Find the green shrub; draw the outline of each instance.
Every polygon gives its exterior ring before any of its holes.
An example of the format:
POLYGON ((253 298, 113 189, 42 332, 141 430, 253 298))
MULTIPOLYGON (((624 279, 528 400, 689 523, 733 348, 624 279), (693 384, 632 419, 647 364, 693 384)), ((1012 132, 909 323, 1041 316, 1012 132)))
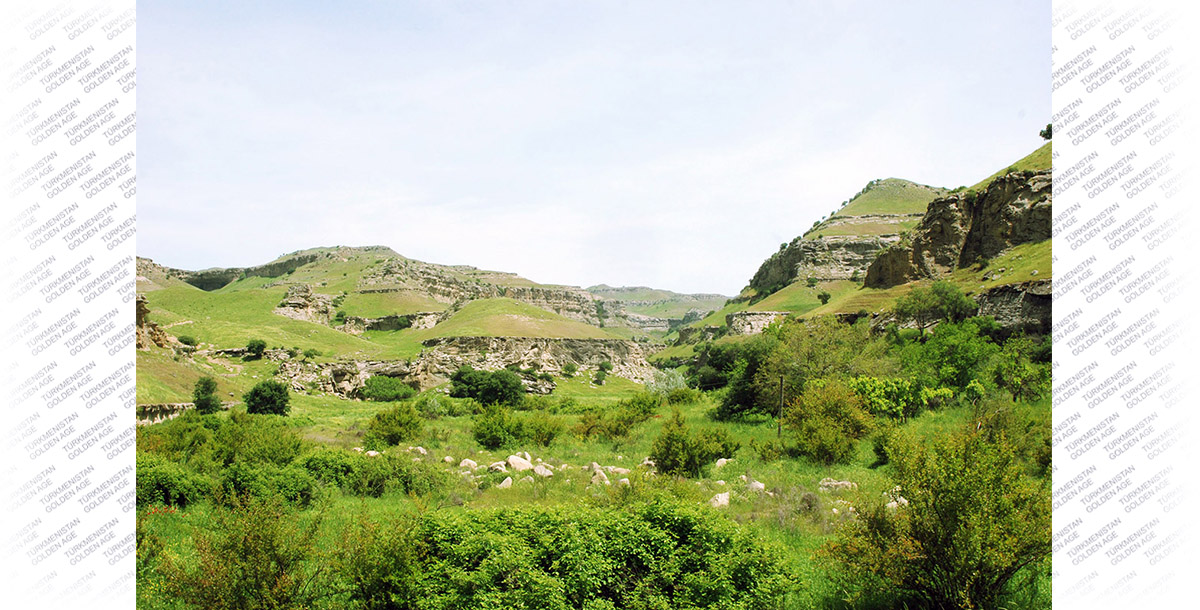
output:
POLYGON ((366 435, 364 441, 367 447, 373 449, 379 449, 397 445, 402 442, 414 439, 421 434, 424 422, 414 405, 408 402, 404 402, 393 407, 376 413, 368 423, 366 435))
POLYGON ((492 450, 515 445, 523 439, 526 434, 523 421, 515 417, 509 409, 499 405, 484 406, 484 410, 473 418, 472 433, 476 441, 485 448, 492 450))
POLYGON ((808 385, 808 389, 788 407, 784 414, 783 425, 792 433, 799 454, 823 464, 846 463, 853 457, 858 439, 865 435, 871 428, 871 416, 863 407, 860 399, 846 384, 836 381, 826 381, 821 383, 813 382, 808 385))
POLYGON ((666 395, 667 403, 671 405, 689 404, 693 404, 699 401, 701 396, 701 391, 694 389, 685 387, 672 390, 666 395))
POLYGON ((251 339, 247 344, 246 348, 249 357, 257 359, 262 357, 267 347, 266 341, 259 339, 251 339))
POLYGON ((598 365, 598 369, 607 373, 611 372, 613 370, 613 366, 611 362, 607 361, 603 361, 598 365))
POLYGON ((316 358, 322 356, 322 351, 312 348, 310 348, 303 351, 303 357, 306 359, 311 360, 316 358))
POLYGON ((596 371, 593 377, 593 383, 598 386, 602 385, 605 383, 607 376, 607 371, 601 369, 596 371))
POLYGON ((247 413, 254 414, 268 414, 287 415, 290 409, 288 387, 283 383, 272 380, 264 380, 255 385, 243 397, 246 407, 247 413))
POLYGON ((225 502, 232 503, 237 499, 247 497, 259 499, 275 498, 302 507, 307 507, 315 497, 316 491, 315 479, 301 466, 289 466, 281 467, 268 463, 235 462, 221 472, 220 484, 225 502))
POLYGON ((185 562, 175 554, 166 555, 162 568, 165 585, 165 597, 185 604, 189 607, 223 610, 262 608, 309 608, 327 586, 327 564, 318 557, 315 541, 320 519, 310 519, 307 524, 291 517, 291 513, 276 499, 258 500, 238 500, 228 509, 214 508, 211 528, 198 532, 195 538, 196 560, 185 562))
POLYGON ((474 398, 484 405, 499 404, 514 405, 518 403, 526 391, 519 375, 511 370, 504 369, 492 372, 476 370, 465 365, 452 375, 451 397, 474 398))
POLYGON ((215 380, 211 377, 204 376, 198 379, 194 386, 193 393, 193 401, 196 411, 201 414, 211 414, 220 410, 221 404, 219 400, 216 396, 217 385, 215 380))
POLYGON ((137 455, 136 500, 139 506, 161 504, 185 508, 190 504, 210 494, 211 482, 204 478, 189 471, 177 463, 150 456, 137 455))
POLYGON ((178 341, 183 344, 189 346, 194 347, 199 343, 193 336, 187 335, 179 335, 177 338, 178 341))
POLYGON ((524 435, 522 440, 527 440, 540 446, 549 446, 552 442, 565 428, 565 422, 561 417, 538 414, 533 414, 525 419, 522 431, 524 435))
POLYGON ((720 457, 732 457, 740 445, 730 439, 726 431, 722 428, 707 429, 696 435, 690 433, 679 410, 675 409, 672 416, 652 445, 650 456, 659 472, 678 476, 699 477, 704 466, 720 457))
POLYGON ((572 378, 578 372, 578 368, 576 364, 572 362, 568 362, 561 367, 562 374, 564 378, 572 378))
POLYGON ((899 378, 880 378, 864 376, 859 376, 846 380, 846 384, 859 398, 863 406, 872 415, 894 419, 904 420, 917 414, 923 403, 920 399, 922 395, 910 380, 899 378))
POLYGON ((359 390, 359 394, 366 400, 381 402, 391 402, 403 400, 413 396, 417 393, 414 388, 398 378, 381 375, 373 375, 367 379, 363 387, 359 390))
POLYGON ((347 451, 323 448, 300 459, 297 463, 318 481, 324 484, 340 488, 347 489, 360 475, 360 460, 358 456, 347 451))
POLYGON ((847 522, 837 541, 827 544, 822 553, 836 561, 840 569, 836 574, 843 589, 864 600, 879 590, 895 592, 891 607, 968 608, 998 608, 998 600, 1020 583, 1014 578, 1023 572, 1038 569, 1051 555, 1051 506, 1048 482, 1036 483, 1024 476, 1011 446, 970 429, 952 436, 929 441, 900 443, 890 451, 896 480, 909 505, 894 509, 861 507, 859 519, 847 522))

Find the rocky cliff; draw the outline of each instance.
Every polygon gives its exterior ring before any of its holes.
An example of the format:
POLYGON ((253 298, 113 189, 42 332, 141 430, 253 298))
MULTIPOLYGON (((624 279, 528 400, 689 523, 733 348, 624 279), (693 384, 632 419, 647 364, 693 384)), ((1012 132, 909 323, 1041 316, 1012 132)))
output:
POLYGON ((812 277, 822 281, 850 279, 863 274, 879 253, 900 240, 899 234, 865 236, 828 236, 815 239, 797 238, 763 262, 750 281, 748 286, 761 295, 770 294, 797 280, 812 277))
POLYGON ((726 315, 726 323, 729 335, 749 335, 762 333, 771 323, 780 318, 788 316, 789 312, 773 311, 740 311, 726 315))
POLYGON ((909 238, 887 249, 868 267, 864 284, 869 287, 884 288, 924 278, 933 278, 995 255, 1011 246, 1050 238, 1052 196, 1050 170, 1033 172, 1013 172, 996 179, 982 191, 953 194, 931 202, 921 222, 912 232, 909 238))
POLYGON ((979 305, 978 316, 993 316, 999 325, 1008 333, 1020 333, 1042 336, 1051 332, 1052 280, 1040 280, 995 287, 975 296, 975 300, 979 305))
POLYGON ((154 346, 165 348, 173 344, 179 344, 175 339, 171 337, 154 322, 149 319, 149 307, 146 298, 139 294, 136 298, 136 321, 135 325, 136 333, 136 349, 147 350, 154 346))
POLYGON ((328 325, 334 314, 333 297, 329 295, 318 294, 313 291, 311 286, 302 284, 289 286, 284 299, 274 308, 274 313, 294 319, 328 325))
MULTIPOLYGON (((288 380, 296 391, 314 390, 353 398, 369 377, 379 375, 399 378, 422 390, 446 383, 451 375, 463 365, 485 370, 498 370, 513 365, 561 376, 563 366, 571 362, 581 371, 596 370, 602 362, 612 363, 611 374, 645 384, 653 378, 654 371, 640 345, 632 341, 601 339, 559 339, 512 337, 448 337, 428 340, 420 356, 410 361, 396 360, 360 360, 319 363, 291 360, 280 365, 279 376, 288 380)), ((530 382, 530 391, 548 391, 554 387, 530 382)))

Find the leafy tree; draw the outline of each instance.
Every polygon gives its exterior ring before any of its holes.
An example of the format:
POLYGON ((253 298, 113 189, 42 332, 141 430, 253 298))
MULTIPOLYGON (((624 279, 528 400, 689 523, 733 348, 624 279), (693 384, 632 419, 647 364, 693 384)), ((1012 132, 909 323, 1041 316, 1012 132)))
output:
POLYGON ((505 369, 492 372, 476 370, 465 364, 451 378, 451 396, 461 398, 474 398, 484 405, 497 404, 517 405, 526 391, 520 377, 516 372, 505 369))
POLYGON ((607 371, 602 368, 597 370, 593 378, 593 383, 596 385, 602 385, 605 383, 607 375, 607 371))
POLYGON ((823 306, 828 303, 831 297, 830 293, 823 291, 816 296, 823 306))
POLYGON ((209 414, 217 412, 220 408, 220 402, 216 396, 217 383, 212 377, 205 376, 198 379, 194 386, 193 395, 193 401, 197 412, 201 414, 209 414))
POLYGON ((578 368, 576 364, 572 362, 565 363, 561 368, 564 378, 573 378, 576 373, 578 372, 578 368))
POLYGON ((368 424, 365 443, 372 448, 379 448, 397 445, 402 442, 414 439, 420 434, 423 426, 423 419, 411 402, 403 402, 392 408, 376 413, 368 424))
POLYGON ((1038 347, 1026 336, 1017 336, 1009 339, 1004 345, 997 357, 993 369, 993 380, 998 387, 1009 392, 1014 403, 1020 398, 1035 399, 1045 394, 1049 388, 1049 369, 1045 366, 1039 366, 1033 362, 1032 357, 1038 347))
POLYGON ((863 508, 858 520, 848 521, 837 541, 827 544, 821 552, 839 562, 845 586, 863 598, 883 590, 897 592, 900 599, 891 601, 891 607, 962 608, 996 608, 1001 595, 1018 584, 1015 577, 1026 569, 1038 569, 1051 555, 1051 511, 1048 478, 1039 483, 1025 475, 1012 446, 1004 437, 989 439, 973 428, 947 438, 889 444, 889 456, 906 506, 863 508))
POLYGON ((246 347, 249 356, 253 358, 261 358, 266 350, 267 345, 265 341, 260 339, 251 339, 248 343, 246 347))
POLYGON ((898 300, 895 306, 896 314, 903 320, 911 320, 916 323, 923 337, 925 329, 940 321, 956 322, 963 320, 977 309, 977 305, 954 285, 943 280, 939 280, 927 287, 921 286, 915 288, 908 294, 898 300))
POLYGON ((1047 125, 1044 129, 1039 132, 1039 136, 1046 140, 1052 140, 1052 123, 1047 125))
POLYGON ((721 457, 731 457, 741 445, 730 438, 724 428, 714 428, 705 430, 697 434, 692 434, 688 429, 679 410, 675 408, 671 420, 667 423, 652 445, 650 456, 658 470, 665 474, 690 477, 699 477, 704 466, 721 457))
POLYGON ((255 385, 243 397, 249 414, 270 414, 287 415, 290 409, 289 402, 290 398, 287 386, 283 383, 272 380, 264 380, 255 385))
POLYGON ((599 370, 603 371, 607 373, 613 371, 613 366, 611 362, 607 361, 603 361, 598 365, 599 370))
POLYGON ((815 277, 808 277, 806 280, 807 287, 811 288, 815 287, 818 283, 818 279, 815 277))
POLYGON ((937 330, 924 344, 916 343, 906 345, 900 352, 904 368, 921 385, 927 387, 949 387, 957 392, 965 389, 972 380, 980 379, 985 374, 987 365, 999 347, 980 334, 978 324, 971 319, 960 323, 948 323, 940 325, 937 330))

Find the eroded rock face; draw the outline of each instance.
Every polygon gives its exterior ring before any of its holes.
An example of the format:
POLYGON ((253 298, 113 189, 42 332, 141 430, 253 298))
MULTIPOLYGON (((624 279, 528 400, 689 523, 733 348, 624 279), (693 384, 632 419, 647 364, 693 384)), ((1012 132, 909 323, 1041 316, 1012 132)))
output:
POLYGON ((1052 280, 1041 280, 995 287, 974 297, 980 307, 978 316, 993 316, 1002 329, 1009 334, 1018 333, 1033 335, 1045 335, 1051 333, 1052 280))
POLYGON ((294 319, 328 325, 334 314, 334 308, 332 304, 333 297, 313 292, 312 287, 304 284, 290 285, 285 296, 275 309, 273 313, 294 319))
POLYGON ((154 322, 149 319, 149 308, 147 299, 139 294, 136 298, 136 349, 147 350, 152 346, 165 347, 177 342, 171 337, 154 322))
POLYGON ((935 278, 984 258, 991 257, 1012 246, 1047 239, 1051 236, 1052 195, 1050 170, 1033 172, 1014 172, 993 181, 983 192, 974 194, 960 193, 934 200, 907 244, 898 244, 881 253, 867 270, 865 285, 874 288, 884 288, 923 278, 935 278))
MULTIPOLYGON (((425 352, 410 362, 401 360, 361 360, 324 363, 289 361, 281 363, 279 373, 297 391, 314 390, 346 397, 356 397, 368 378, 377 374, 399 378, 421 390, 446 383, 454 372, 464 365, 483 370, 499 370, 515 364, 522 368, 534 368, 558 376, 564 364, 574 363, 580 371, 596 370, 602 362, 609 362, 614 366, 610 374, 645 383, 653 379, 654 369, 650 366, 640 345, 631 341, 612 339, 564 339, 505 337, 450 337, 425 341, 425 352)), ((548 394, 556 387, 553 381, 534 379, 523 381, 531 393, 548 394)))
POLYGON ((788 312, 770 311, 743 311, 727 314, 726 319, 729 335, 750 335, 762 333, 771 323, 780 318, 788 316, 788 312))
POLYGON ((818 239, 796 238, 785 248, 775 253, 763 263, 750 281, 749 286, 761 293, 773 292, 796 280, 811 277, 824 281, 850 279, 864 272, 881 251, 900 240, 899 235, 881 235, 877 236, 829 236, 818 239))

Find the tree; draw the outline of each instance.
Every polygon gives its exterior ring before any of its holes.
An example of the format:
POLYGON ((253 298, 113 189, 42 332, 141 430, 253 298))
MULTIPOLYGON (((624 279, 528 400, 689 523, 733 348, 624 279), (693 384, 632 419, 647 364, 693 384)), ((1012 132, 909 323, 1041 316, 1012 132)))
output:
POLYGON ((732 457, 741 445, 729 438, 725 428, 716 428, 708 429, 694 435, 690 433, 678 408, 674 408, 672 416, 652 445, 650 457, 658 471, 664 474, 691 477, 699 477, 703 466, 721 457, 732 457))
POLYGON ((918 286, 896 302, 895 311, 898 317, 903 320, 910 320, 916 323, 923 337, 925 329, 940 321, 956 322, 963 320, 977 309, 977 305, 954 285, 943 280, 939 280, 928 286, 918 286))
POLYGON ((830 293, 823 291, 816 296, 823 306, 828 303, 831 297, 830 293))
POLYGON ((215 394, 217 387, 216 381, 213 378, 205 376, 198 379, 194 387, 193 394, 193 401, 197 412, 201 414, 209 414, 214 413, 220 409, 220 403, 215 394))
POLYGON ((564 378, 572 378, 577 373, 578 369, 577 365, 573 362, 569 362, 560 367, 564 378))
POLYGON ((1039 132, 1040 137, 1041 137, 1045 140, 1052 140, 1052 124, 1048 124, 1043 130, 1039 132))
POLYGON ((1044 394, 1049 388, 1049 376, 1047 367, 1034 364, 1030 356, 1036 348, 1032 341, 1024 336, 1017 336, 1009 339, 1004 345, 997 357, 993 370, 993 380, 998 387, 1009 392, 1014 403, 1020 398, 1035 399, 1044 394))
POLYGON ((464 365, 451 376, 451 396, 461 398, 474 398, 484 405, 497 404, 517 405, 526 391, 520 377, 516 372, 505 369, 492 372, 476 370, 468 365, 464 365))
POLYGON ((251 339, 246 346, 247 351, 250 356, 254 358, 260 358, 262 357, 267 346, 265 341, 258 339, 251 339))
POLYGON ((272 380, 264 380, 256 385, 243 396, 247 409, 247 413, 254 414, 270 414, 287 415, 290 409, 289 402, 290 398, 287 386, 283 383, 272 380))
POLYGON ((815 277, 808 277, 806 280, 806 285, 810 288, 815 287, 818 283, 818 279, 815 277))
POLYGON ((857 441, 869 432, 872 424, 870 415, 855 392, 841 381, 823 381, 819 383, 812 383, 798 399, 794 401, 784 415, 784 426, 793 432, 800 454, 825 465, 848 462, 854 455, 857 441))

